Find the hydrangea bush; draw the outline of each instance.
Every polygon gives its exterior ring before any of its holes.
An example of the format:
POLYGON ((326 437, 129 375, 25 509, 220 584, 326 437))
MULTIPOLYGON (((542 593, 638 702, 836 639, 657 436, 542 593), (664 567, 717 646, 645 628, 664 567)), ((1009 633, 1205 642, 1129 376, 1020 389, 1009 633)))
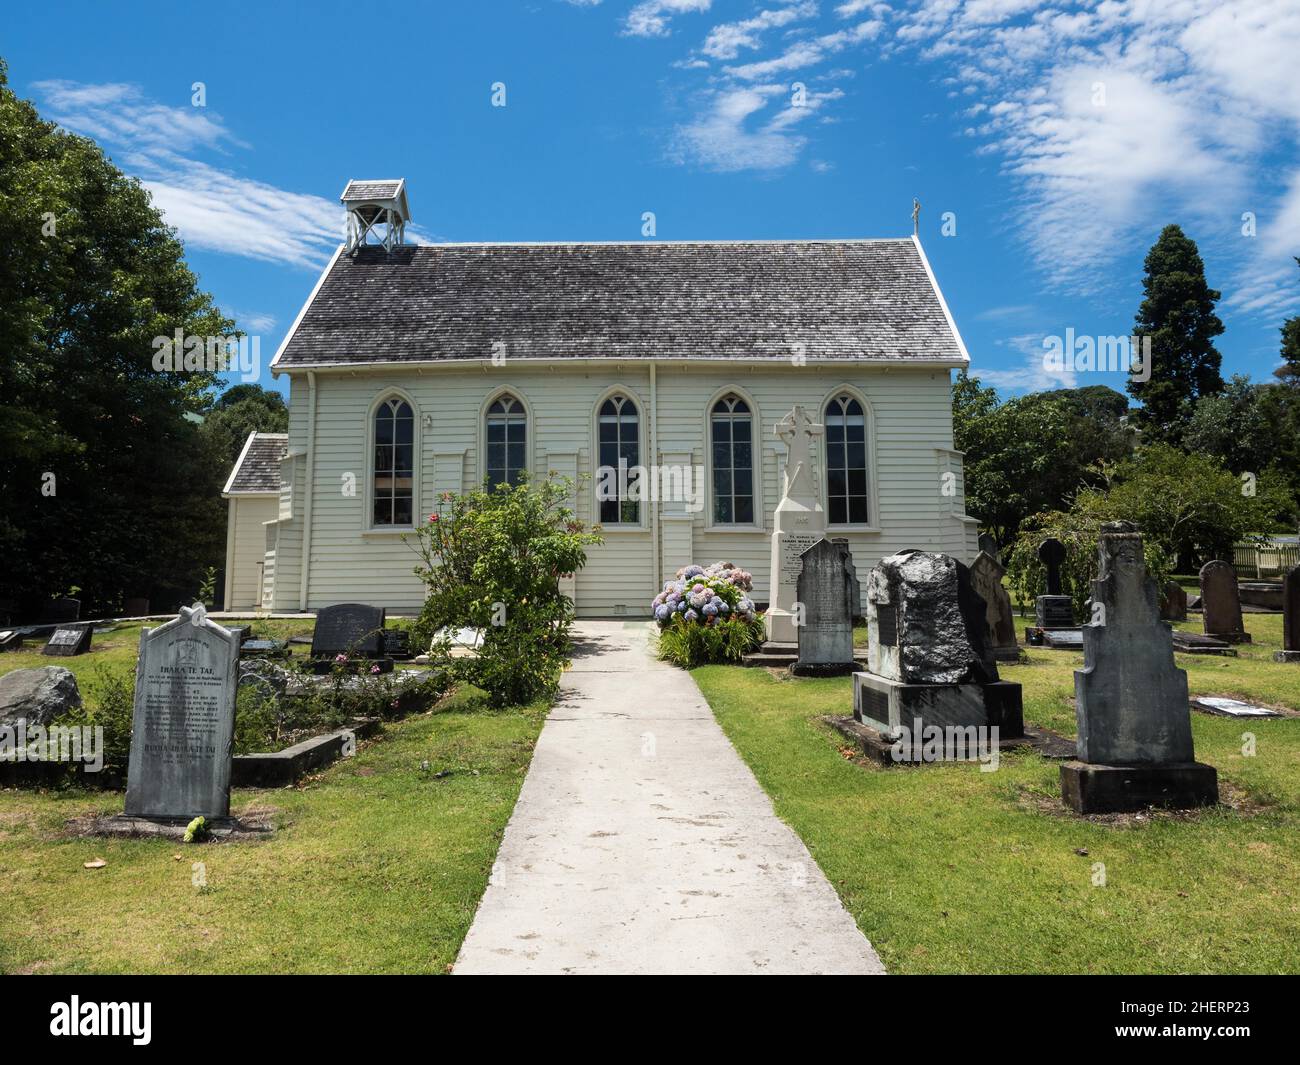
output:
POLYGON ((659 657, 687 668, 710 662, 733 662, 763 641, 763 627, 749 593, 752 589, 752 575, 729 562, 720 561, 709 566, 689 565, 677 571, 675 579, 665 583, 664 589, 652 602, 651 609, 659 629, 659 657))

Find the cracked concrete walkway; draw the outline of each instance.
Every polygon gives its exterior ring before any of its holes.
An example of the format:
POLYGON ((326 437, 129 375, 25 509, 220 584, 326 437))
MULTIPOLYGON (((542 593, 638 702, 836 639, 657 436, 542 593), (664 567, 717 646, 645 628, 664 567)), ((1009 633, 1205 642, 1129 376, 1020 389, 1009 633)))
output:
POLYGON ((801 841, 774 813, 771 803, 721 730, 690 674, 655 660, 647 650, 650 628, 639 623, 584 622, 575 627, 578 652, 538 741, 533 760, 502 843, 492 878, 454 967, 456 973, 883 973, 883 966, 801 841))

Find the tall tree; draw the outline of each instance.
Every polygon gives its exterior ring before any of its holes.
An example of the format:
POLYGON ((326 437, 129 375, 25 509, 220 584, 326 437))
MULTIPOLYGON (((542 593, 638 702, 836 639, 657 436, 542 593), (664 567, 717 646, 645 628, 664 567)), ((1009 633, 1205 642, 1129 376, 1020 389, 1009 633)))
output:
POLYGON ((178 327, 190 336, 226 336, 233 324, 220 314, 184 263, 182 246, 157 213, 141 183, 122 174, 92 141, 61 131, 8 89, 5 66, 0 60, 0 494, 0 599, 13 599, 30 611, 42 598, 78 587, 89 611, 115 609, 126 595, 150 595, 162 606, 193 593, 205 567, 222 559, 221 465, 188 415, 203 411, 214 374, 154 368, 154 337, 170 337, 178 327))
MULTIPOLYGON (((1300 387, 1300 316, 1294 316, 1285 320, 1281 328, 1281 349, 1282 365, 1275 371, 1275 375, 1285 383, 1300 387)), ((1300 266, 1300 257, 1294 257, 1298 266, 1300 266)))
POLYGON ((236 461, 250 432, 286 432, 288 425, 288 410, 281 395, 256 384, 237 384, 218 396, 203 424, 203 432, 216 452, 220 454, 228 467, 236 461))
POLYGON ((1148 440, 1179 444, 1197 397, 1220 393, 1225 385, 1220 373, 1221 357, 1212 341, 1225 330, 1214 309, 1222 293, 1209 287, 1197 246, 1177 225, 1167 225, 1145 258, 1144 298, 1135 320, 1135 335, 1151 340, 1150 380, 1129 379, 1128 392, 1144 404, 1137 420, 1148 440))

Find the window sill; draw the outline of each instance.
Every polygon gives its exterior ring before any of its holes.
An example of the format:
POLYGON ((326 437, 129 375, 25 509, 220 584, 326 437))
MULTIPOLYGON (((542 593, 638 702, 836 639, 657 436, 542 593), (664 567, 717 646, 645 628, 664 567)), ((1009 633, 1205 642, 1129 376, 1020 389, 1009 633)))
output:
POLYGON ((827 523, 827 532, 842 533, 879 534, 883 531, 881 527, 872 525, 850 524, 839 525, 827 523))
POLYGON ((405 535, 410 535, 418 530, 413 526, 407 526, 405 527, 383 527, 363 529, 361 533, 362 537, 387 537, 405 535))
POLYGON ((765 534, 769 532, 765 528, 754 525, 740 525, 710 524, 705 527, 705 533, 735 534, 765 534))
POLYGON ((620 534, 645 533, 649 531, 649 527, 645 525, 619 524, 605 524, 595 523, 600 525, 600 534, 620 534))

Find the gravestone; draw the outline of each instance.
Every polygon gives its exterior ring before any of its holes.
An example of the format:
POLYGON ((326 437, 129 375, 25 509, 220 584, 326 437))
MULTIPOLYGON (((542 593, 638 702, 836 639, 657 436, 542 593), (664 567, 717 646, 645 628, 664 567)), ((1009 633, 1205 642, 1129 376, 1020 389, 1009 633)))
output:
POLYGON ((56 624, 79 621, 81 602, 76 599, 64 597, 46 602, 42 608, 39 620, 41 624, 56 624))
POLYGON ((849 598, 850 612, 851 618, 855 621, 863 618, 860 581, 858 577, 849 539, 842 538, 832 538, 831 542, 837 546, 841 552, 846 575, 846 590, 849 598))
POLYGON ((150 611, 150 602, 148 598, 130 598, 125 601, 124 610, 125 615, 129 617, 141 617, 149 615, 150 611))
POLYGON ((1037 597, 1035 603, 1035 620, 1037 628, 1046 629, 1073 628, 1075 624, 1071 597, 1061 594, 1061 566, 1066 556, 1065 546, 1057 539, 1048 537, 1039 546, 1036 553, 1046 569, 1046 592, 1037 597))
POLYGON ((393 660, 384 654, 384 631, 386 612, 384 608, 355 603, 345 603, 322 608, 317 613, 311 646, 311 654, 316 672, 329 672, 340 654, 351 660, 362 660, 378 665, 383 673, 393 669, 393 660))
POLYGON ((1186 592, 1177 581, 1170 580, 1165 583, 1161 598, 1161 608, 1160 615, 1163 620, 1172 621, 1187 621, 1188 596, 1186 592))
POLYGON ((1175 666, 1170 627, 1159 619, 1156 583, 1147 575, 1140 533, 1131 522, 1104 524, 1099 543, 1099 575, 1092 583, 1094 608, 1091 621, 1083 627, 1085 665, 1075 672, 1076 715, 1078 726, 1077 759, 1061 766, 1062 797, 1075 811, 1086 814, 1141 809, 1151 805, 1181 808, 1217 803, 1217 778, 1214 768, 1194 761, 1186 672, 1175 666))
POLYGON ((996 540, 990 533, 981 533, 978 538, 978 551, 989 555, 996 561, 1000 561, 1000 557, 998 545, 996 540))
POLYGON ((812 419, 801 405, 797 405, 775 426, 775 433, 787 446, 782 496, 774 511, 770 560, 770 604, 764 615, 765 634, 767 643, 792 644, 798 642, 793 612, 798 596, 798 579, 803 553, 823 538, 826 527, 825 513, 817 497, 816 481, 812 472, 811 445, 813 438, 823 432, 824 427, 812 419))
POLYGON ((23 646, 23 635, 20 631, 11 629, 0 631, 0 652, 21 650, 23 646))
POLYGON ((1233 566, 1225 561, 1215 560, 1207 563, 1200 569, 1201 606, 1203 613, 1203 630, 1206 635, 1230 643, 1250 642, 1250 636, 1244 629, 1237 579, 1233 566))
POLYGON ((74 656, 86 653, 91 648, 92 626, 89 622, 75 625, 59 625, 54 631, 42 652, 45 655, 74 656))
POLYGON ((1278 711, 1225 697, 1201 696, 1191 700, 1192 707, 1217 716, 1240 718, 1256 718, 1283 717, 1278 711))
POLYGON ((387 655, 395 659, 408 659, 412 657, 410 642, 410 630, 398 628, 386 628, 384 632, 384 648, 387 655))
POLYGON ((1274 660, 1278 662, 1300 663, 1300 565, 1286 573, 1283 582, 1282 604, 1283 636, 1283 649, 1274 653, 1274 660))
POLYGON ((854 675, 854 717, 863 724, 894 736, 900 728, 949 727, 997 727, 1004 738, 1023 736, 1021 685, 1000 680, 987 634, 985 601, 972 587, 969 568, 948 555, 909 550, 884 558, 871 572, 867 581, 868 671, 854 675))
POLYGON ((808 676, 836 676, 855 671, 857 666, 854 660, 848 574, 845 567, 844 554, 839 545, 823 539, 802 553, 800 575, 797 583, 798 603, 802 609, 802 623, 796 626, 798 641, 798 660, 791 668, 792 674, 808 676))
POLYGON ((1018 661, 1020 653, 1015 634, 1015 625, 1010 598, 1003 584, 1005 568, 994 554, 981 550, 970 566, 970 577, 973 588, 984 599, 986 606, 985 619, 987 639, 997 661, 1018 661))
POLYGON ((238 660, 238 640, 228 629, 211 621, 200 603, 191 608, 182 607, 177 618, 159 627, 142 629, 137 670, 125 816, 163 819, 228 818, 238 660))

